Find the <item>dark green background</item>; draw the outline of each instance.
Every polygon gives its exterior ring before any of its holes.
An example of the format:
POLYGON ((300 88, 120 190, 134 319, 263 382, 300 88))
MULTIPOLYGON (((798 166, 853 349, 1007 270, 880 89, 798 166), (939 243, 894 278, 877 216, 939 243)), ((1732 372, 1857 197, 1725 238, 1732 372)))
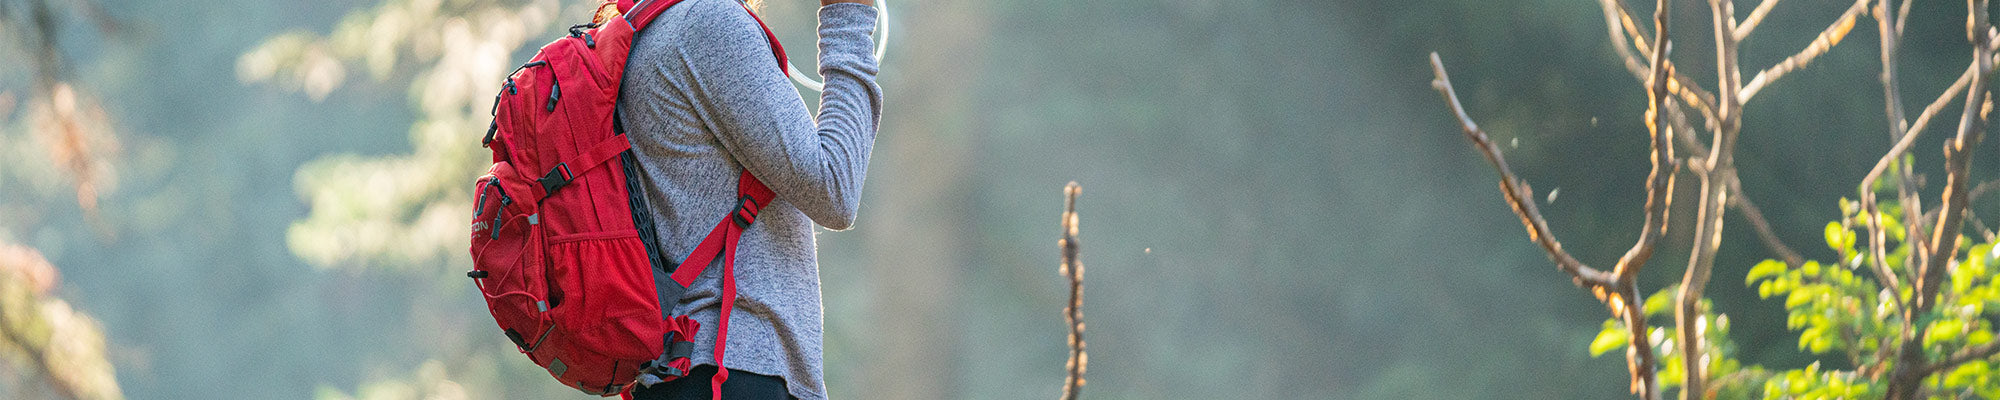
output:
MULTIPOLYGON (((1429 82, 1428 52, 1441 54, 1470 113, 1504 144, 1515 169, 1541 193, 1562 189, 1542 210, 1573 255, 1602 267, 1616 259, 1638 234, 1646 164, 1645 93, 1613 55, 1597 3, 1585 0, 1240 1, 1158 0, 949 2, 894 0, 897 32, 957 31, 977 45, 926 53, 924 36, 896 36, 882 71, 887 110, 856 230, 819 235, 828 312, 827 379, 836 398, 873 398, 862 382, 881 374, 931 381, 956 398, 1049 398, 1059 391, 1064 353, 1055 242, 1062 184, 1079 180, 1091 366, 1085 398, 1615 399, 1625 395, 1624 361, 1616 353, 1593 359, 1584 349, 1607 314, 1530 243, 1494 186, 1496 176, 1462 136, 1429 82), (898 344, 871 341, 880 299, 908 295, 879 288, 901 269, 943 275, 943 318, 929 321, 950 351, 924 366, 867 363, 866 354, 898 344), (896 248, 948 248, 943 263, 897 263, 896 248), (897 172, 937 168, 948 164, 941 187, 897 172), (890 208, 912 192, 930 197, 929 208, 890 208), (971 8, 970 20, 930 18, 945 7, 971 8), (946 232, 950 237, 908 239, 894 232, 946 232), (904 214, 950 225, 914 226, 904 214)), ((448 278, 463 265, 439 265, 421 272, 312 268, 286 249, 285 229, 310 211, 293 185, 297 167, 326 153, 405 154, 415 107, 406 99, 407 69, 382 82, 356 77, 322 101, 235 78, 235 59, 270 35, 296 29, 325 33, 350 9, 374 6, 375 1, 115 1, 103 3, 130 26, 108 35, 72 16, 60 42, 71 79, 104 102, 123 143, 116 190, 104 198, 105 229, 87 223, 70 192, 14 151, 0 165, 0 236, 41 249, 65 274, 57 293, 103 321, 124 392, 135 399, 308 397, 322 386, 348 392, 367 381, 399 377, 436 353, 423 331, 501 347, 469 283, 448 278)), ((1864 18, 1847 40, 1813 65, 1776 83, 1746 106, 1738 162, 1747 196, 1760 204, 1781 237, 1811 259, 1833 257, 1819 240, 1821 228, 1888 144, 1873 20, 1864 18)), ((1812 363, 1783 326, 1780 303, 1759 300, 1739 282, 1750 265, 1770 256, 1742 221, 1732 215, 1709 294, 1732 319, 1744 360, 1784 368, 1812 363)), ((1965 68, 1962 6, 1951 2, 1918 2, 1901 63, 1908 106, 1921 107, 1965 68)), ((1767 66, 1800 49, 1849 4, 1841 0, 1791 0, 1780 5, 1742 52, 1746 68, 1767 66)), ((1673 229, 1639 283, 1648 292, 1680 279, 1699 181, 1683 174, 1673 229)), ((1685 73, 1714 88, 1706 3, 1677 1, 1675 58, 1685 73)), ((811 60, 811 6, 800 0, 770 0, 764 13, 802 62, 811 60)), ((510 354, 498 375, 531 378, 507 385, 514 398, 566 393, 510 354)), ((26 63, 0 61, 0 91, 24 92, 31 83, 26 63)), ((1940 133, 1916 144, 1919 163, 1936 168, 1940 133)), ((27 137, 19 116, 0 115, 6 143, 27 137)), ((1991 140, 1974 177, 1993 177, 1991 140)), ((26 57, 11 39, 0 59, 26 57)))

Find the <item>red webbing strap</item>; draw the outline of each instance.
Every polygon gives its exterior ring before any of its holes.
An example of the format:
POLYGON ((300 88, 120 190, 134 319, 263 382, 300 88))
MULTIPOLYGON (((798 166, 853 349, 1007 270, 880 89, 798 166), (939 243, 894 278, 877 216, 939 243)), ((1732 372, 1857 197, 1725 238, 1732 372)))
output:
POLYGON ((718 255, 722 257, 721 286, 720 301, 721 305, 713 358, 718 370, 712 379, 711 386, 713 398, 720 399, 720 387, 727 380, 728 370, 723 364, 729 322, 736 298, 736 288, 733 271, 733 266, 738 243, 745 229, 754 223, 759 212, 775 198, 775 193, 746 170, 739 176, 738 205, 711 231, 672 275, 674 281, 684 287, 689 287, 699 275, 718 255))
MULTIPOLYGON (((737 245, 744 231, 755 221, 757 214, 775 198, 775 193, 746 170, 739 176, 738 204, 728 217, 719 222, 672 275, 671 279, 684 287, 689 287, 699 275, 719 254, 722 258, 721 307, 713 358, 718 370, 711 380, 711 394, 713 399, 720 399, 721 386, 728 379, 728 369, 723 367, 728 327, 736 296, 733 267, 737 245)), ((646 0, 635 3, 631 0, 617 0, 619 9, 636 31, 643 30, 658 16, 681 0, 646 0)), ((781 73, 788 73, 789 60, 777 38, 764 22, 744 5, 766 36, 781 73)))
MULTIPOLYGON (((622 135, 615 135, 601 141, 580 153, 562 160, 548 171, 541 171, 541 177, 558 176, 564 181, 562 185, 589 171, 609 163, 631 147, 629 140, 622 135)), ((535 186, 535 190, 539 196, 544 198, 550 195, 543 186, 535 186)))
POLYGON ((565 160, 564 163, 570 165, 575 175, 580 175, 586 171, 605 165, 625 151, 631 148, 630 141, 622 135, 614 135, 598 142, 590 148, 565 160))

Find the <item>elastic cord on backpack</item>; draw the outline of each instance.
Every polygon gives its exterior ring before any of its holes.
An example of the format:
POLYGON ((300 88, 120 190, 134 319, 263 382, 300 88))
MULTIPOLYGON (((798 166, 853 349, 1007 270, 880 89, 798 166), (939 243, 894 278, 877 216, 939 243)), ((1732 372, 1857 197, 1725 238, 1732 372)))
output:
MULTIPOLYGON (((876 40, 877 44, 874 55, 878 62, 885 57, 888 45, 889 29, 889 16, 886 5, 887 0, 876 0, 875 6, 878 12, 878 28, 876 34, 876 40)), ((824 83, 807 77, 793 63, 787 63, 786 68, 786 75, 792 78, 797 84, 817 92, 824 92, 824 83)))

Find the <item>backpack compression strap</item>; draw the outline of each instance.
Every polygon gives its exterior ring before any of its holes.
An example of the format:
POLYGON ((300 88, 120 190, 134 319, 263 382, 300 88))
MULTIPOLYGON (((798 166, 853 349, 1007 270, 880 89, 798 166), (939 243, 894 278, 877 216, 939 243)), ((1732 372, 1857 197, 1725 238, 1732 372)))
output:
MULTIPOLYGON (((739 240, 747 228, 755 222, 760 211, 775 199, 775 193, 746 170, 739 177, 738 203, 728 216, 718 223, 681 265, 688 268, 679 268, 670 276, 674 286, 663 288, 663 295, 671 291, 675 296, 666 299, 677 299, 717 256, 721 256, 721 276, 720 311, 713 355, 717 371, 712 379, 711 386, 713 398, 720 398, 720 389, 729 372, 723 365, 728 327, 736 296, 736 286, 733 274, 733 266, 739 240)), ((672 307, 663 302, 662 308, 672 307)))
MULTIPOLYGON (((759 212, 775 198, 775 193, 746 169, 739 176, 738 203, 729 216, 718 223, 680 266, 693 266, 689 268, 665 265, 660 266, 671 269, 671 276, 664 276, 658 268, 653 272, 662 314, 670 325, 686 318, 671 316, 672 303, 680 298, 699 275, 718 256, 722 257, 720 308, 713 358, 717 371, 711 381, 711 398, 720 399, 720 387, 728 379, 728 369, 723 367, 728 327, 736 296, 733 267, 737 245, 743 233, 756 219, 759 212)), ((617 0, 619 9, 636 32, 644 29, 663 12, 682 0, 617 0)), ((765 35, 781 73, 788 73, 789 60, 779 41, 765 23, 745 6, 745 11, 751 15, 765 35)), ((677 352, 675 341, 688 338, 676 338, 671 335, 663 340, 663 354, 659 362, 671 360, 677 352)))

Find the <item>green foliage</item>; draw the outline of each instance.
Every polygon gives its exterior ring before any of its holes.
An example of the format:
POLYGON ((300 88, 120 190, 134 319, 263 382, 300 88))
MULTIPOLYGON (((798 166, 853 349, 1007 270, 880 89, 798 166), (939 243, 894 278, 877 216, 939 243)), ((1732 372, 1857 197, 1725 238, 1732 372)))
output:
MULTIPOLYGON (((464 251, 465 217, 471 213, 470 182, 490 164, 478 142, 489 123, 493 92, 519 58, 514 51, 550 37, 559 22, 586 19, 595 3, 542 0, 479 1, 461 0, 383 0, 374 8, 350 12, 328 35, 297 31, 273 36, 237 59, 238 80, 300 91, 317 102, 341 86, 351 65, 361 65, 378 81, 410 70, 407 99, 418 115, 408 129, 409 152, 389 155, 325 154, 299 167, 293 177, 296 193, 310 205, 310 215, 292 222, 285 234, 291 252, 314 267, 399 274, 435 287, 438 291, 412 294, 411 315, 463 315, 478 298, 459 274, 469 262, 464 251)), ((451 336, 424 355, 428 360, 413 372, 391 364, 374 367, 396 371, 359 383, 352 393, 324 384, 313 395, 322 400, 366 400, 491 398, 501 393, 537 399, 574 393, 555 385, 509 386, 540 382, 545 373, 528 365, 499 337, 470 327, 491 324, 459 322, 449 326, 451 336), (491 366, 503 359, 512 364, 491 366)))
POLYGON ((473 145, 490 121, 491 92, 513 63, 511 51, 524 46, 555 25, 555 15, 588 15, 583 7, 560 14, 557 2, 546 0, 499 2, 424 0, 386 0, 373 9, 350 13, 328 36, 297 32, 274 36, 237 59, 238 78, 246 82, 267 82, 320 99, 340 85, 347 64, 364 64, 376 79, 384 79, 400 66, 421 68, 409 85, 409 100, 422 114, 409 130, 412 152, 379 158, 348 154, 326 156, 300 167, 295 177, 297 193, 311 204, 311 215, 294 223, 287 232, 288 244, 297 256, 317 266, 376 266, 397 267, 465 265, 461 257, 465 216, 471 212, 468 184, 484 167, 480 148, 473 145))
MULTIPOLYGON (((1857 366, 1850 370, 1824 368, 1819 361, 1800 369, 1769 371, 1757 366, 1744 367, 1734 357, 1727 316, 1712 311, 1703 299, 1702 312, 1705 339, 1711 346, 1703 356, 1710 357, 1709 372, 1717 398, 1878 398, 1885 395, 1888 371, 1901 347, 1906 324, 1920 340, 1925 359, 1932 362, 1966 348, 1993 342, 1996 331, 1986 311, 2000 305, 2000 287, 1994 286, 1994 242, 1979 243, 1959 248, 1933 311, 1907 319, 1901 304, 1910 296, 1912 276, 1905 264, 1912 246, 1906 242, 1901 208, 1892 203, 1881 204, 1881 222, 1887 231, 1886 258, 1879 260, 1884 271, 1897 276, 1899 286, 1884 289, 1874 271, 1876 261, 1862 240, 1868 218, 1855 201, 1840 200, 1846 218, 1825 224, 1824 241, 1844 262, 1807 261, 1794 268, 1778 260, 1766 260, 1751 267, 1743 280, 1764 299, 1783 300, 1786 328, 1797 334, 1796 350, 1820 357, 1840 357, 1840 364, 1857 366)), ((1928 378, 1924 386, 1934 398, 2000 398, 2000 369, 1988 360, 1973 360, 1960 365, 1946 366, 1928 378)), ((1685 374, 1668 327, 1651 328, 1663 389, 1678 386, 1685 374)), ((1629 345, 1625 326, 1611 318, 1588 347, 1593 357, 1629 345)), ((1656 321, 1672 321, 1671 305, 1674 288, 1665 289, 1647 298, 1645 312, 1656 321)))
POLYGON ((125 398, 117 382, 115 369, 107 357, 105 332, 95 318, 75 309, 66 301, 49 293, 57 277, 56 268, 33 249, 0 241, 0 382, 15 384, 14 380, 40 375, 53 392, 45 394, 80 400, 113 400, 125 398))

